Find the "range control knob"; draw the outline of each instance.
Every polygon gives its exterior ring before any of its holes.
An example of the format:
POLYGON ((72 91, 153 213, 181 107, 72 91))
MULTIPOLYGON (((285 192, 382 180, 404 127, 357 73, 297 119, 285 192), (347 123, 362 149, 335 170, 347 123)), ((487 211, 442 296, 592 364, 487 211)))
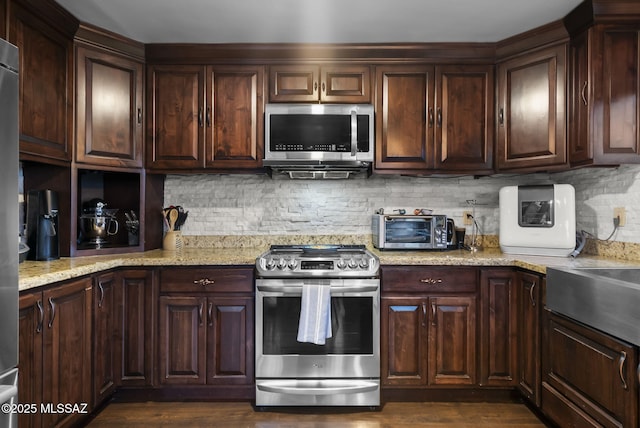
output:
POLYGON ((278 261, 277 266, 280 270, 283 270, 287 265, 287 261, 286 263, 285 259, 282 258, 278 261))
POLYGON ((294 270, 298 265, 298 263, 296 259, 291 259, 288 264, 289 269, 294 270))
POLYGON ((367 269, 369 265, 369 260, 367 259, 362 259, 359 264, 360 268, 365 269, 367 269))
POLYGON ((357 260, 353 259, 350 259, 348 263, 348 267, 352 269, 354 269, 358 267, 358 263, 357 260))
POLYGON ((343 269, 345 269, 347 265, 346 266, 346 262, 342 259, 339 259, 336 264, 337 267, 342 270, 343 269))
POLYGON ((276 261, 272 258, 271 258, 267 260, 266 259, 265 266, 268 270, 272 270, 275 269, 276 265, 276 261))

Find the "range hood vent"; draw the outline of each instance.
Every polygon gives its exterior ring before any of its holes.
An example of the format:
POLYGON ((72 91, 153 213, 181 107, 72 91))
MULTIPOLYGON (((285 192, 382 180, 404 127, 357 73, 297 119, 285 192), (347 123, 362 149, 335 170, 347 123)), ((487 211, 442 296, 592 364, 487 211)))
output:
POLYGON ((271 168, 274 172, 287 175, 292 179, 347 179, 354 176, 364 175, 369 176, 371 164, 369 162, 351 161, 347 162, 341 161, 334 162, 305 160, 306 161, 294 160, 273 161, 264 160, 263 165, 271 168))

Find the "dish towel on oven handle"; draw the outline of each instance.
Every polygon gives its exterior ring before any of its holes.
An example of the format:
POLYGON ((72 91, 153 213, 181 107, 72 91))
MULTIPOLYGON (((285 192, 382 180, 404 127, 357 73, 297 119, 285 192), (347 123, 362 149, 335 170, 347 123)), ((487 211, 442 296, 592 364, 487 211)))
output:
POLYGON ((327 338, 332 338, 331 317, 331 304, 330 285, 314 282, 305 282, 302 289, 301 306, 297 341, 313 343, 317 345, 324 345, 327 338))

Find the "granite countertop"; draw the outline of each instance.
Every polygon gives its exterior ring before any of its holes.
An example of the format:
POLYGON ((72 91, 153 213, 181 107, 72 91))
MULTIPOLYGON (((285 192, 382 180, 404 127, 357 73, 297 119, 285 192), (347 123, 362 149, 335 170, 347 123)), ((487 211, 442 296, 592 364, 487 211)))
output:
MULTIPOLYGON (((141 253, 67 258, 47 262, 25 261, 19 265, 19 287, 21 291, 118 267, 138 267, 204 265, 253 265, 257 257, 265 251, 265 247, 241 247, 239 248, 187 248, 180 251, 172 251, 154 250, 141 253)), ((490 248, 482 251, 472 252, 461 250, 439 252, 421 251, 386 251, 372 250, 380 259, 382 265, 441 265, 464 266, 514 266, 545 274, 547 267, 581 268, 590 267, 638 266, 639 262, 616 260, 599 256, 581 256, 574 258, 532 256, 505 254, 496 248, 490 248)))

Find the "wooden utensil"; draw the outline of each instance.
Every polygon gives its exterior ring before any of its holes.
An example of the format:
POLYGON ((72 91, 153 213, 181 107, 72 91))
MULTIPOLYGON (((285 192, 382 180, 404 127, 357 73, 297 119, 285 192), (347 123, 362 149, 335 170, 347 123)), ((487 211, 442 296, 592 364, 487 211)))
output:
POLYGON ((178 210, 174 209, 171 209, 169 213, 169 221, 170 231, 174 231, 175 229, 175 225, 179 215, 178 210))

